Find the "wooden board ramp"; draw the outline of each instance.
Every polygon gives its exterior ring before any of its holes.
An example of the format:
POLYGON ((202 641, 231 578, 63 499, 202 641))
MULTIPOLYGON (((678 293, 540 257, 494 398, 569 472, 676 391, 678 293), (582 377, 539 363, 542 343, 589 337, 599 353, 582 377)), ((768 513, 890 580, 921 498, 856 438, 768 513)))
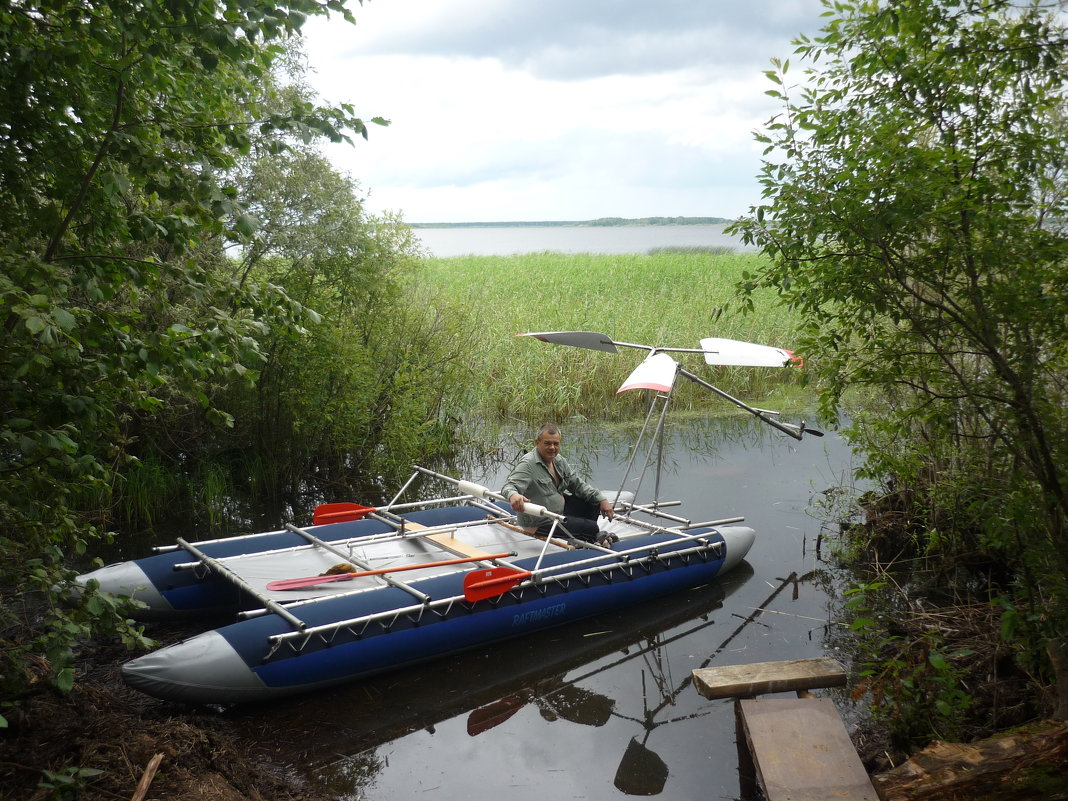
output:
POLYGON ((842 686, 846 683, 846 671, 835 659, 823 658, 697 669, 693 671, 694 685, 704 697, 714 699, 735 697, 742 797, 752 797, 753 781, 758 785, 766 801, 880 801, 853 745, 840 716, 831 699, 815 697, 808 691, 818 688, 842 686), (756 695, 794 691, 798 697, 757 699, 756 695))

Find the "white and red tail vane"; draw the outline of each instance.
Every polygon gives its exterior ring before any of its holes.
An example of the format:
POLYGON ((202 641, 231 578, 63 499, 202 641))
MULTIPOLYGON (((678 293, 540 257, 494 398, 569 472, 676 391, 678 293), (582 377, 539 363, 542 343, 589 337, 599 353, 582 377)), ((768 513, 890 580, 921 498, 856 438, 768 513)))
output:
POLYGON ((630 390, 645 389, 667 393, 671 391, 678 369, 678 364, 667 353, 654 353, 648 357, 634 369, 617 391, 617 394, 630 390))

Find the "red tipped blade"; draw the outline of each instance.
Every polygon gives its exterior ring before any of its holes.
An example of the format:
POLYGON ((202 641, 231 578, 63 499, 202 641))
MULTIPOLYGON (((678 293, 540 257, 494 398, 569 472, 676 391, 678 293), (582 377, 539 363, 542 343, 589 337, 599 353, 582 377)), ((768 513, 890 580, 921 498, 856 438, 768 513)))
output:
POLYGON ((370 513, 376 511, 373 507, 368 507, 353 503, 341 502, 320 505, 313 511, 313 525, 320 525, 341 522, 346 522, 361 519, 370 513))
POLYGON ((502 594, 532 575, 529 571, 519 570, 506 567, 499 567, 472 571, 465 575, 464 584, 465 599, 471 602, 498 596, 502 594))

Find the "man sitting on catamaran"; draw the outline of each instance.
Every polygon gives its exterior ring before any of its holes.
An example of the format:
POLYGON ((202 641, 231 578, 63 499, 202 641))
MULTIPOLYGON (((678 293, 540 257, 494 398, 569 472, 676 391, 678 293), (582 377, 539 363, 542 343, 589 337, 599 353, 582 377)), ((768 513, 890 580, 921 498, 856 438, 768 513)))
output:
POLYGON ((601 514, 610 520, 614 517, 613 505, 601 492, 584 481, 560 454, 561 434, 559 427, 550 423, 541 426, 535 440, 535 450, 527 453, 512 470, 503 487, 502 494, 517 513, 518 524, 529 533, 541 536, 549 536, 553 521, 523 513, 525 503, 540 504, 552 512, 566 516, 562 526, 568 534, 583 541, 609 545, 615 538, 609 534, 601 534, 596 520, 601 514))

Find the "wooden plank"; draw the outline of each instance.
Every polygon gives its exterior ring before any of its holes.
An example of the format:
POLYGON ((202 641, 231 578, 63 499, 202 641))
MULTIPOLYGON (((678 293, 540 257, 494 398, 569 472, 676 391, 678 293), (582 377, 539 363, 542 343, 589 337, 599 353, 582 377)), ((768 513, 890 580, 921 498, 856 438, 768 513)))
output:
POLYGON ((754 696, 760 694, 804 690, 827 687, 845 686, 847 677, 845 670, 837 660, 829 657, 698 669, 693 671, 694 686, 702 696, 711 699, 754 696))
POLYGON ((787 699, 746 699, 738 701, 744 735, 750 751, 757 779, 767 801, 880 801, 878 796, 859 758, 833 702, 827 698, 787 699))
MULTIPOLYGON (((453 553, 464 557, 488 559, 492 554, 455 537, 455 528, 453 530, 436 534, 426 535, 423 539, 434 543, 453 553)), ((404 525, 407 530, 415 531, 429 528, 421 524, 405 521, 404 525)))

